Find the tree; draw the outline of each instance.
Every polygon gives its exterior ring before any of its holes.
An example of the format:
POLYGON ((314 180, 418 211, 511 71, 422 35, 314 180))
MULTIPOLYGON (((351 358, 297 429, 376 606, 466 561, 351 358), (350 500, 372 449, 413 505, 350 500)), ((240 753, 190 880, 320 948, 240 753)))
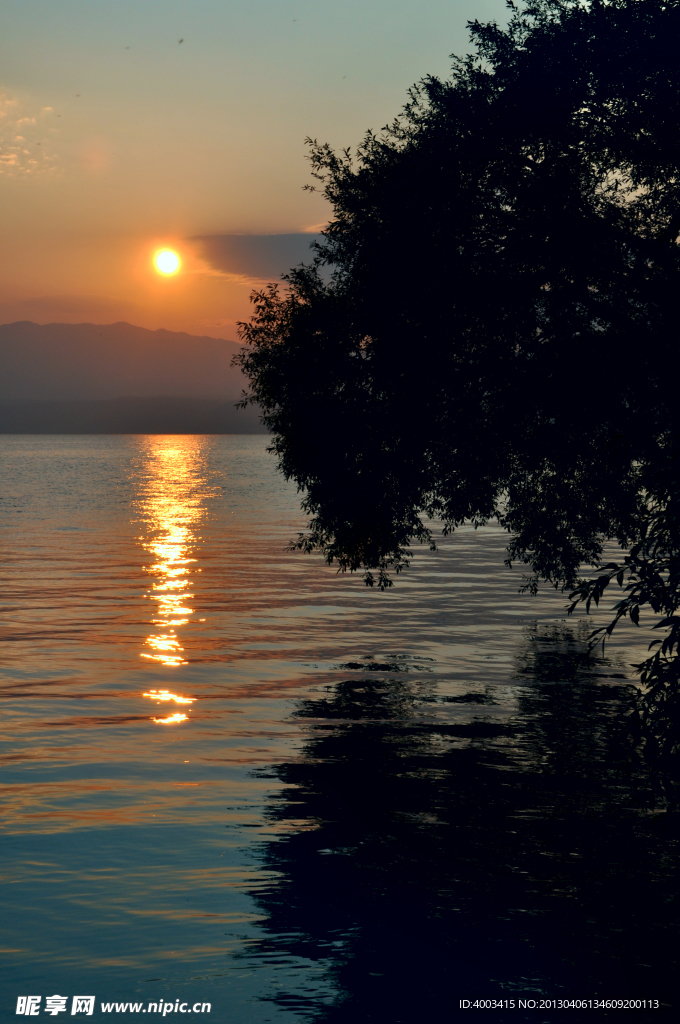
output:
POLYGON ((402 115, 379 133, 369 132, 353 156, 310 140, 312 171, 334 212, 312 263, 289 272, 283 293, 276 284, 254 294, 255 315, 240 328, 247 345, 238 361, 252 384, 247 400, 259 404, 283 473, 298 483, 311 527, 298 544, 384 588, 409 561, 412 540, 433 544, 432 520, 449 532, 462 523, 498 520, 510 533, 508 560, 529 566, 528 589, 545 580, 590 605, 614 579, 626 591, 615 615, 636 619, 643 604, 663 615, 664 644, 641 669, 645 690, 639 721, 664 720, 662 755, 679 751, 680 696, 678 678, 680 540, 678 530, 678 288, 680 265, 680 0, 529 0, 521 10, 512 2, 509 25, 470 23, 474 52, 455 61, 450 81, 428 77, 412 89, 402 115), (614 539, 627 553, 620 562, 603 564, 604 545, 614 539))

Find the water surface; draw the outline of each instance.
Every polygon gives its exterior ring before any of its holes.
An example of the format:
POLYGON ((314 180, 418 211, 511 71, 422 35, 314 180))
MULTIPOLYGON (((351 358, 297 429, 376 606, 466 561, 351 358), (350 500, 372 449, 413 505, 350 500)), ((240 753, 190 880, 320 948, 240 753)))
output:
MULTIPOLYGON (((303 526, 295 490, 276 475, 262 436, 23 436, 0 437, 2 546, 1 715, 2 811, 2 1019, 13 1017, 18 994, 94 993, 100 1001, 210 1001, 212 1021, 405 1022, 456 1018, 459 998, 536 996, 668 998, 677 944, 677 837, 621 732, 635 661, 645 649, 638 636, 626 634, 606 658, 587 663, 582 656, 586 626, 565 618, 562 595, 518 596, 519 572, 503 568, 504 535, 496 529, 460 530, 435 553, 422 551, 394 589, 382 595, 285 546, 303 526)), ((553 1020, 555 1014, 533 1011, 526 1019, 553 1020)), ((494 1019, 525 1020, 520 1011, 494 1019)))

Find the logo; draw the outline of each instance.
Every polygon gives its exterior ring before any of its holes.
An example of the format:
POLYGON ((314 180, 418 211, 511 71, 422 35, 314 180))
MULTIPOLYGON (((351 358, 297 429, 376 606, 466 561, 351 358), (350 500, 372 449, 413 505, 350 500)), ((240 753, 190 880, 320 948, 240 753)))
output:
POLYGON ((74 996, 73 999, 71 1013, 73 1015, 77 1013, 84 1013, 91 1016, 93 1013, 95 1002, 95 996, 74 996))
POLYGON ((16 1013, 24 1015, 38 1015, 42 996, 19 996, 17 1002, 16 1013))
MULTIPOLYGON (((39 1016, 42 996, 19 996, 17 1000, 16 1015, 39 1016)), ((68 996, 62 996, 55 994, 45 998, 44 1012, 54 1017, 67 1011, 68 996)), ((77 995, 72 997, 71 1015, 79 1014, 92 1015, 94 1010, 95 1002, 95 996, 83 996, 77 995)))

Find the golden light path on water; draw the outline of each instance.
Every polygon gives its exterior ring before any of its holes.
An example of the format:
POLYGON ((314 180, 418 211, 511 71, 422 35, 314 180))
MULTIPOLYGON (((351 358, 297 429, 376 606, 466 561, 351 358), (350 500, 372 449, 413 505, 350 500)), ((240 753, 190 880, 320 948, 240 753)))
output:
MULTIPOLYGON (((145 486, 138 506, 146 532, 141 538, 143 547, 152 554, 153 560, 146 570, 154 577, 147 596, 158 603, 152 623, 158 629, 147 636, 141 657, 158 663, 171 670, 187 663, 178 629, 188 624, 193 613, 191 586, 192 569, 197 561, 192 555, 194 547, 200 540, 197 530, 206 513, 205 500, 216 492, 205 480, 199 439, 191 436, 175 436, 159 435, 146 438, 148 447, 145 463, 145 486)), ((178 695, 165 688, 148 690, 143 696, 159 702, 172 701, 177 704, 192 704, 195 698, 178 695)), ((176 713, 165 718, 152 718, 158 724, 175 724, 188 720, 187 714, 176 713)))
POLYGON ((157 691, 152 689, 151 691, 144 693, 143 696, 152 698, 157 701, 173 701, 180 704, 189 704, 194 702, 196 698, 188 698, 173 694, 166 690, 157 691))

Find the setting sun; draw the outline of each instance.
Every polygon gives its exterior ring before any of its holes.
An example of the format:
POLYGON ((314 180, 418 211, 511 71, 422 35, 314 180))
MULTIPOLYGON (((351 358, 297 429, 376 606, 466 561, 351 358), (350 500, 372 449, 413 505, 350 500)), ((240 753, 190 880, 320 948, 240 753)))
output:
POLYGON ((158 252, 154 258, 154 263, 158 271, 163 274, 168 275, 174 274, 178 269, 180 265, 179 256, 174 251, 166 249, 158 252))

